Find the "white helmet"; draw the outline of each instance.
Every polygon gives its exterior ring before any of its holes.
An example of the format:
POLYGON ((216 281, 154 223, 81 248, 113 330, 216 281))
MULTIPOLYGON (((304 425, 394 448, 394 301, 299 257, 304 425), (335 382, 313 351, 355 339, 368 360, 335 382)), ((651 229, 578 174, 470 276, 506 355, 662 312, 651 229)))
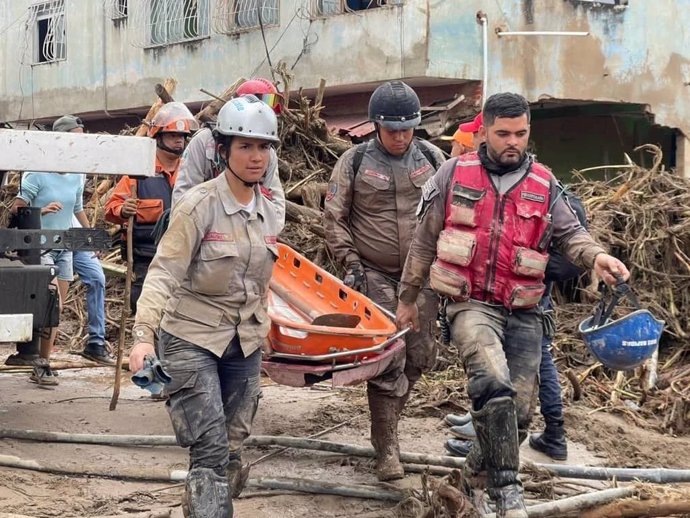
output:
POLYGON ((273 142, 279 142, 278 133, 277 117, 272 109, 253 95, 244 95, 230 100, 220 109, 213 135, 238 136, 267 140, 273 142))

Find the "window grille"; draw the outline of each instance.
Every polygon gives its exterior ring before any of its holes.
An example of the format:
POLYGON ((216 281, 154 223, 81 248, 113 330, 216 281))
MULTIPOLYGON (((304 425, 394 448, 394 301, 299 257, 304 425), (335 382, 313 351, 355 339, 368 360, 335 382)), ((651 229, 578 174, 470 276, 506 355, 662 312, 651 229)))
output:
POLYGON ((33 27, 33 33, 34 63, 49 63, 66 59, 65 32, 65 9, 64 0, 54 0, 47 2, 38 3, 30 6, 29 27, 33 27))
POLYGON ((210 36, 210 0, 128 0, 128 15, 131 19, 130 28, 132 45, 140 47, 151 47, 162 46, 194 40, 210 36))
POLYGON ((310 16, 317 17, 360 11, 387 6, 403 5, 404 0, 310 0, 310 16))
POLYGON ((216 9, 214 15, 214 31, 221 34, 233 34, 247 30, 258 28, 262 25, 267 26, 272 26, 279 25, 279 0, 217 0, 216 9))
POLYGON ((124 19, 128 17, 128 0, 108 0, 106 7, 106 16, 113 20, 120 20, 124 19))

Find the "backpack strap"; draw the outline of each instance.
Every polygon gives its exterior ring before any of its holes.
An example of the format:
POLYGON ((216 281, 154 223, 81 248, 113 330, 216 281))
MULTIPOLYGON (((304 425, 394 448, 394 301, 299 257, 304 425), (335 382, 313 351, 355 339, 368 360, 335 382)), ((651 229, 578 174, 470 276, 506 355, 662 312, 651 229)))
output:
POLYGON ((355 153, 353 159, 353 165, 352 163, 353 171, 353 176, 357 175, 363 159, 368 147, 369 141, 357 144, 355 153))
MULTIPOLYGON (((434 167, 435 170, 438 170, 440 166, 435 155, 427 143, 423 140, 415 137, 414 142, 430 164, 434 167)), ((366 141, 357 145, 352 165, 354 176, 357 175, 370 141, 366 141)))

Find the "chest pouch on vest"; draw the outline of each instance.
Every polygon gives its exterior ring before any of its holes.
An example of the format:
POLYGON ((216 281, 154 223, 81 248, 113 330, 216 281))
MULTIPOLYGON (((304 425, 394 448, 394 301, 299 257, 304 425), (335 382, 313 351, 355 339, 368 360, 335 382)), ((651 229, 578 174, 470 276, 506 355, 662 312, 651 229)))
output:
MULTIPOLYGON (((528 201, 518 200, 515 205, 516 217, 514 221, 514 242, 519 246, 534 248, 537 243, 541 246, 545 244, 547 247, 550 240, 552 231, 549 229, 551 225, 551 219, 550 214, 544 215, 539 207, 528 201)), ((544 249, 539 248, 540 252, 546 250, 546 246, 544 249)))
POLYGON ((522 247, 515 247, 513 253, 512 267, 513 273, 522 276, 533 277, 542 279, 544 275, 548 261, 548 254, 541 253, 537 251, 522 247))
POLYGON ((430 285, 433 290, 442 295, 448 296, 456 302, 463 302, 469 300, 471 292, 471 281, 469 277, 459 272, 449 269, 437 261, 431 265, 430 272, 430 285))
POLYGON ((445 229, 440 234, 437 244, 437 255, 441 260, 465 267, 470 264, 474 256, 476 248, 476 236, 472 233, 454 229, 445 229))
POLYGON ((518 281, 512 280, 507 283, 507 293, 510 293, 509 306, 512 309, 518 309, 534 307, 538 304, 544 292, 545 288, 544 284, 526 285, 518 281))
POLYGON ((457 184, 454 184, 452 192, 452 201, 450 209, 450 220, 453 224, 457 224, 472 227, 477 227, 479 217, 476 208, 477 203, 484 195, 486 190, 480 190, 474 189, 457 184))

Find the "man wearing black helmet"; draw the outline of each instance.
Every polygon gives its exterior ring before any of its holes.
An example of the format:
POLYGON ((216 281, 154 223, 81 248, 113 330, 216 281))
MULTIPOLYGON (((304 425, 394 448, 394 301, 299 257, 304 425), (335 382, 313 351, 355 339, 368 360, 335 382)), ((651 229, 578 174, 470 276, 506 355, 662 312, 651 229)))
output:
MULTIPOLYGON (((377 303, 391 311, 396 309, 398 284, 416 225, 416 209, 422 194, 422 187, 444 160, 442 151, 427 142, 413 137, 414 128, 421 122, 420 102, 415 92, 402 81, 391 81, 380 86, 374 91, 369 104, 369 119, 376 125, 376 138, 353 148, 342 155, 335 166, 331 177, 325 202, 324 223, 328 244, 334 254, 347 268, 345 283, 365 294, 377 303)), ((385 372, 368 382, 368 397, 371 416, 371 440, 377 455, 377 477, 382 481, 402 478, 404 474, 399 458, 397 431, 398 419, 413 386, 423 372, 431 368, 435 360, 435 344, 432 332, 438 309, 438 299, 428 287, 420 291, 417 301, 425 326, 406 335, 406 354, 391 363, 385 372)))

